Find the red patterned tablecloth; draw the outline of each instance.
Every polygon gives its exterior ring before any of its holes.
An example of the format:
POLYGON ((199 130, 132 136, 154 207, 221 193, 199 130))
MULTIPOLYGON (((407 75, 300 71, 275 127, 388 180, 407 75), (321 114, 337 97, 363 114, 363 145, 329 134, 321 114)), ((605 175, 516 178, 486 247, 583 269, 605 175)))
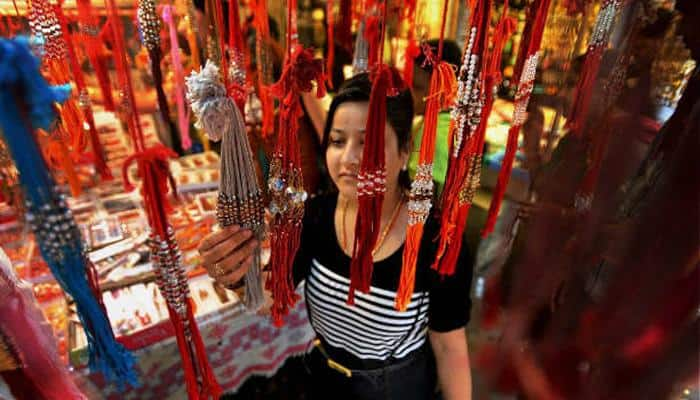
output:
MULTIPOLYGON (((302 299, 286 319, 285 325, 281 328, 275 328, 269 317, 244 314, 239 307, 226 310, 218 315, 210 316, 200 321, 200 327, 210 361, 220 384, 225 391, 235 391, 252 375, 273 376, 287 358, 304 353, 315 336, 308 322, 305 306, 302 299)), ((134 399, 144 400, 149 399, 187 399, 178 349, 174 338, 170 338, 134 352, 138 360, 140 387, 120 392, 112 385, 107 385, 100 375, 82 373, 78 378, 81 387, 90 399, 105 399, 109 400, 134 399)))

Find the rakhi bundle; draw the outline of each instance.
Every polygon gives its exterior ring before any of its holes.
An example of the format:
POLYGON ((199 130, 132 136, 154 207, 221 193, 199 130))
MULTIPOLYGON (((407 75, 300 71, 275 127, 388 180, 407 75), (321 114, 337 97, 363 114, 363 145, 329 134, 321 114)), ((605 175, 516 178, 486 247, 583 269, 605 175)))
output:
POLYGON ((432 70, 429 89, 426 103, 425 120, 416 175, 411 185, 408 206, 408 212, 409 218, 405 245, 403 255, 403 262, 400 280, 397 292, 396 305, 397 310, 404 311, 410 302, 415 283, 416 265, 422 239, 424 225, 432 208, 432 199, 434 195, 433 170, 433 162, 435 151, 438 115, 441 110, 451 106, 456 95, 457 83, 453 67, 449 64, 441 60, 443 47, 444 34, 449 0, 444 0, 441 31, 437 56, 434 57, 430 48, 426 45, 426 62, 432 63, 432 70))
MULTIPOLYGON (((217 219, 221 227, 236 224, 252 231, 260 243, 265 235, 263 200, 262 191, 258 186, 253 157, 248 139, 243 115, 232 99, 227 96, 226 89, 220 79, 219 70, 210 60, 206 65, 198 74, 194 72, 187 80, 188 91, 187 98, 197 119, 197 125, 206 131, 212 141, 222 140, 221 149, 221 175, 217 205, 217 219)), ((260 246, 255 249, 253 264, 248 270, 245 277, 245 285, 246 289, 244 301, 249 310, 256 311, 264 302, 261 278, 260 246)))
POLYGON ((266 284, 274 300, 271 312, 276 325, 282 325, 282 318, 299 297, 294 291, 292 272, 292 265, 299 246, 304 207, 308 195, 303 187, 299 144, 297 140, 298 121, 303 112, 299 96, 301 92, 310 92, 313 88, 312 80, 317 82, 317 96, 321 97, 325 92, 322 60, 314 58, 311 49, 306 49, 298 42, 296 27, 296 0, 289 0, 287 7, 288 29, 286 38, 287 52, 280 80, 270 88, 272 94, 280 99, 279 125, 277 145, 271 159, 268 183, 268 191, 270 198, 269 209, 272 216, 270 225, 271 233, 271 274, 266 284))
POLYGON ((541 42, 551 0, 536 0, 530 6, 529 16, 519 52, 514 75, 518 77, 517 87, 514 102, 514 109, 512 121, 508 134, 506 149, 485 224, 482 235, 486 236, 493 231, 510 177, 517 149, 519 132, 527 117, 527 107, 534 86, 541 42))
POLYGON ((492 110, 497 88, 502 78, 500 69, 503 49, 506 43, 516 28, 516 21, 508 15, 508 0, 501 10, 501 16, 493 36, 491 50, 488 55, 484 52, 487 37, 481 37, 478 32, 487 32, 487 24, 490 19, 489 5, 483 2, 477 10, 469 32, 470 39, 465 52, 465 60, 460 70, 460 74, 464 79, 460 82, 462 91, 452 112, 456 124, 450 127, 453 131, 451 158, 444 191, 441 200, 441 230, 438 251, 433 268, 443 275, 450 275, 455 271, 458 255, 461 248, 467 220, 475 194, 480 185, 483 151, 488 120, 492 110), (469 96, 468 87, 472 88, 469 96))
POLYGON ((85 253, 81 234, 63 197, 59 193, 42 157, 32 131, 39 128, 48 129, 55 117, 54 103, 66 100, 69 94, 65 87, 56 89, 48 86, 39 73, 38 62, 30 52, 29 47, 20 37, 12 41, 0 39, 0 124, 5 139, 20 174, 20 181, 24 191, 28 222, 36 237, 41 253, 61 287, 74 299, 80 319, 87 335, 89 356, 89 366, 92 370, 102 372, 108 380, 135 385, 136 381, 132 356, 116 341, 105 312, 88 281, 90 265, 85 253))
POLYGON ((580 136, 584 127, 585 121, 593 93, 593 89, 603 57, 603 53, 607 47, 613 28, 616 17, 626 0, 604 0, 600 10, 597 16, 589 42, 586 56, 575 92, 572 107, 567 124, 568 127, 575 135, 580 136))
POLYGON ((85 48, 85 52, 95 73, 101 92, 104 106, 107 111, 115 111, 115 105, 112 94, 111 82, 107 68, 106 61, 102 51, 103 43, 99 38, 100 34, 99 21, 95 14, 90 0, 77 0, 76 3, 78 11, 78 24, 80 31, 80 38, 85 48))
MULTIPOLYGON (((70 98, 58 110, 60 117, 59 122, 46 132, 43 148, 46 154, 46 161, 54 168, 63 172, 73 195, 77 196, 81 193, 82 189, 73 163, 84 150, 87 144, 85 138, 83 126, 84 118, 74 99, 70 98)), ((51 84, 67 85, 70 81, 70 75, 66 60, 68 53, 68 49, 58 16, 54 7, 45 0, 32 0, 29 4, 29 21, 32 35, 43 48, 42 68, 51 84)))
POLYGON ((111 172, 107 166, 103 147, 98 135, 92 110, 92 105, 87 88, 84 75, 80 65, 70 32, 69 33, 67 21, 63 13, 60 5, 56 5, 54 9, 59 20, 65 39, 67 53, 73 76, 78 92, 78 103, 87 124, 87 128, 93 152, 93 158, 97 172, 103 180, 110 180, 113 178, 111 172))
POLYGON ((135 161, 137 165, 137 172, 142 181, 141 192, 151 231, 149 241, 151 255, 159 289, 166 302, 180 352, 189 399, 217 399, 221 391, 207 358, 205 347, 194 316, 193 305, 179 247, 175 239, 174 231, 168 220, 167 215, 170 210, 168 198, 168 183, 175 190, 174 180, 169 170, 169 159, 177 156, 174 152, 162 145, 146 148, 138 111, 135 104, 132 85, 123 40, 123 32, 114 1, 109 1, 109 18, 115 40, 114 52, 119 82, 123 90, 122 94, 124 113, 134 147, 134 154, 125 161, 122 172, 126 189, 132 191, 133 187, 129 181, 127 171, 130 164, 135 161))

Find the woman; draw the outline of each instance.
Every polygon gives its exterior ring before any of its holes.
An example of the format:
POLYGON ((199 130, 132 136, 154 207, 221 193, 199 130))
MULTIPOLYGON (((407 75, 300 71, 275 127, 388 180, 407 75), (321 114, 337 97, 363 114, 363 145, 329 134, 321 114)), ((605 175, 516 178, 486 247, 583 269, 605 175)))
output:
MULTIPOLYGON (((431 399, 438 378, 444 399, 471 399, 471 379, 465 330, 470 306, 471 261, 466 253, 461 254, 457 274, 441 279, 430 267, 435 255, 438 226, 433 218, 426 225, 417 271, 415 293, 406 312, 397 312, 393 307, 395 293, 398 287, 407 222, 407 191, 409 184, 406 166, 410 152, 410 134, 413 115, 412 97, 408 90, 387 99, 387 116, 385 148, 387 179, 379 237, 373 253, 375 263, 371 291, 367 294, 357 293, 354 307, 346 305, 355 220, 357 213, 357 174, 361 160, 371 85, 367 74, 361 74, 346 82, 332 101, 325 126, 323 141, 328 171, 338 193, 311 199, 307 205, 300 248, 295 260, 294 275, 297 283, 305 280, 306 300, 311 322, 319 338, 316 348, 307 357, 307 365, 312 377, 308 387, 310 399, 431 399), (436 363, 430 353, 428 337, 436 363)), ((226 275, 215 278, 222 284, 232 284, 240 280, 252 261, 252 252, 256 245, 249 231, 231 227, 205 237, 200 247, 205 266, 211 274, 215 268, 227 271, 226 275)))

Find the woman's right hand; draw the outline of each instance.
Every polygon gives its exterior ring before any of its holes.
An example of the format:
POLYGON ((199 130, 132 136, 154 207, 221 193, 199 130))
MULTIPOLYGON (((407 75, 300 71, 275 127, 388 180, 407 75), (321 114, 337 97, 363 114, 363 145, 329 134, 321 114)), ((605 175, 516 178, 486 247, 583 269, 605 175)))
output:
POLYGON ((230 288, 235 286, 243 277, 252 264, 255 250, 259 245, 251 230, 242 228, 237 225, 231 225, 216 232, 212 232, 203 239, 198 249, 202 259, 202 263, 211 277, 218 283, 230 288))

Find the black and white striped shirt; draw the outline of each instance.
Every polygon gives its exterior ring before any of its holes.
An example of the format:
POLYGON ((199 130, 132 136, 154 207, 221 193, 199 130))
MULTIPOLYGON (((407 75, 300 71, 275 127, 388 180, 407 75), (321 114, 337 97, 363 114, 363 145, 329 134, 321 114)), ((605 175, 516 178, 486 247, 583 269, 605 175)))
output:
POLYGON ((462 327, 468 322, 470 305, 469 292, 471 281, 471 261, 465 250, 461 253, 456 275, 442 279, 430 268, 435 254, 435 244, 433 240, 438 232, 437 224, 430 220, 426 227, 418 261, 415 290, 407 310, 402 312, 395 310, 394 303, 402 262, 403 246, 386 259, 375 262, 370 291, 366 294, 355 291, 355 305, 347 305, 350 259, 339 246, 334 227, 334 213, 337 195, 318 197, 310 201, 307 207, 299 252, 295 261, 295 278, 297 282, 305 280, 306 299, 312 326, 334 357, 354 365, 362 365, 391 358, 400 359, 421 348, 426 341, 428 329, 444 332, 462 327))

